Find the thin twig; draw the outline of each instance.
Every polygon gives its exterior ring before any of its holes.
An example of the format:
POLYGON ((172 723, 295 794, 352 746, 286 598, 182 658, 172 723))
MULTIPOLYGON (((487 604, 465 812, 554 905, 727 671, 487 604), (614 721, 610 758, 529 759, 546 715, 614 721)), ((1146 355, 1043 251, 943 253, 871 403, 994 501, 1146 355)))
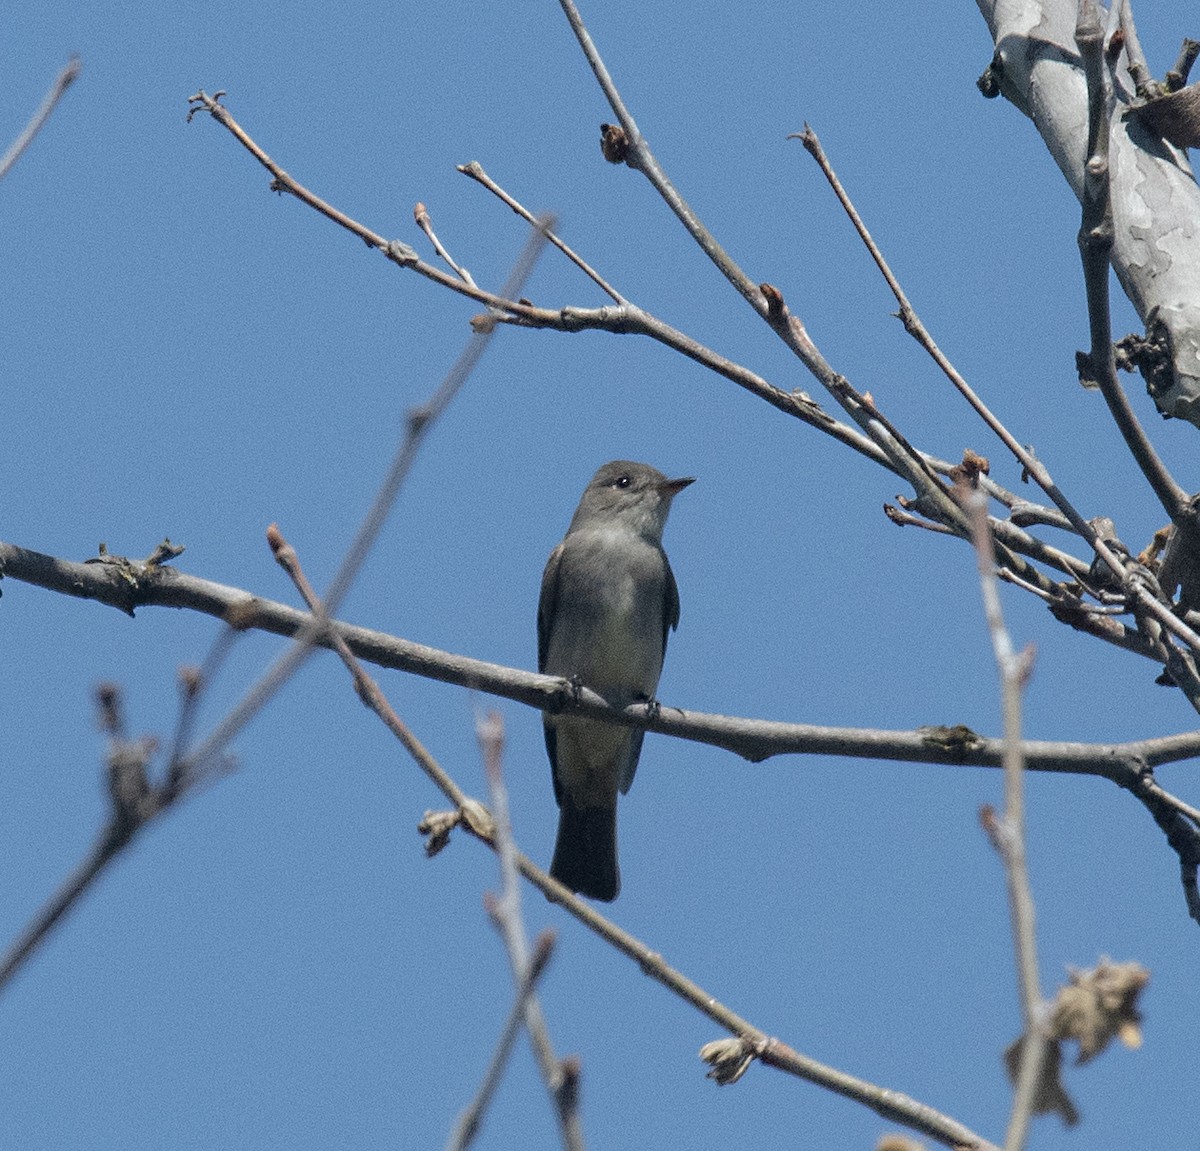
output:
POLYGON ((701 248, 754 309, 765 317, 769 307, 758 284, 751 280, 729 256, 676 189, 654 156, 618 90, 584 23, 574 0, 560 0, 561 7, 608 102, 624 132, 628 149, 625 162, 645 176, 701 248))
MULTIPOLYGON (((473 278, 467 270, 455 262, 434 231, 429 213, 424 203, 418 202, 414 209, 414 220, 417 225, 424 233, 429 240, 435 251, 463 282, 473 287, 477 286, 473 278)), ((538 222, 530 218, 531 225, 538 226, 538 222)))
POLYGON ((168 759, 168 783, 176 791, 182 790, 189 782, 185 766, 185 753, 191 743, 198 714, 198 705, 204 691, 215 681, 241 633, 233 627, 225 627, 217 633, 204 660, 198 668, 184 668, 179 674, 181 701, 176 729, 168 759))
MULTIPOLYGON (((329 617, 324 605, 307 579, 295 550, 284 538, 275 524, 268 529, 267 538, 274 557, 290 577, 313 616, 320 624, 322 637, 328 639, 350 673, 360 700, 378 717, 435 785, 455 806, 462 818, 473 821, 472 830, 490 843, 496 841, 496 820, 466 795, 395 711, 375 680, 367 673, 329 617)), ((515 968, 519 1002, 547 1088, 555 1105, 565 1146, 570 1151, 582 1151, 582 1136, 572 1092, 564 1090, 564 1083, 570 1078, 556 1057, 539 1007, 531 992, 537 975, 529 976, 523 929, 520 938, 520 966, 515 968)), ((548 960, 552 939, 546 944, 548 960)), ((514 865, 510 859, 507 866, 511 870, 514 865)), ((507 819, 505 805, 502 819, 507 819)))
POLYGON ((115 837, 107 827, 100 835, 90 852, 56 893, 14 941, 0 961, 0 991, 4 990, 17 972, 48 936, 128 842, 115 837))
MULTIPOLYGON (((807 126, 800 138, 818 163, 899 302, 904 326, 927 350, 955 386, 1067 518, 1076 532, 1088 543, 1120 583, 1138 614, 1149 617, 1200 655, 1200 636, 1185 624, 1146 586, 1153 578, 1143 567, 1132 571, 1064 495, 1040 460, 1014 437, 988 409, 931 339, 870 235, 828 161, 815 134, 807 126)), ((1116 379, 1110 340, 1104 344, 1113 388, 1105 392, 1114 416, 1145 475, 1181 530, 1192 531, 1186 494, 1166 471, 1133 415, 1116 379)), ((1173 677, 1193 706, 1200 710, 1200 684, 1194 674, 1173 677)), ((1107 333, 1107 254, 1093 272, 1103 292, 1103 324, 1107 333)), ((1098 226, 1091 231, 1081 230, 1081 249, 1085 244, 1084 234, 1101 243, 1105 228, 1098 226)), ((1183 657, 1162 647, 1160 656, 1168 667, 1183 657)), ((1106 232, 1111 246, 1111 214, 1106 232)), ((1107 179, 1105 174, 1104 201, 1107 205, 1107 179)), ((1093 349, 1096 345, 1097 332, 1093 324, 1093 349)), ((1097 128, 1094 143, 1103 134, 1097 128)), ((1085 221, 1089 211, 1085 195, 1085 221)), ((1089 301, 1093 290, 1089 277, 1089 301)))
POLYGON ((295 551, 283 536, 276 524, 268 527, 267 540, 275 559, 291 578, 309 609, 321 642, 327 642, 339 656, 353 677, 354 685, 361 702, 378 716, 440 791, 459 807, 466 804, 468 797, 455 783, 392 707, 374 680, 365 672, 350 646, 328 614, 323 602, 307 580, 295 551))
MULTIPOLYGON (((462 353, 428 401, 409 412, 406 433, 398 447, 383 483, 322 600, 329 615, 335 614, 383 526, 427 432, 455 396, 479 362, 495 328, 485 324, 473 333, 462 353)), ((313 621, 297 635, 293 644, 251 688, 201 744, 187 755, 185 770, 200 777, 210 762, 224 754, 227 745, 310 657, 322 626, 313 621)), ((523 252, 503 288, 503 295, 518 296, 545 242, 539 230, 533 231, 523 252)))
MULTIPOLYGON (((749 1052, 747 1058, 754 1058, 864 1103, 888 1119, 906 1124, 947 1145, 991 1149, 991 1145, 953 1119, 903 1095, 849 1075, 810 1059, 756 1028, 679 971, 666 964, 662 956, 595 910, 513 847, 510 864, 553 901, 640 966, 642 970, 740 1039, 749 1052)), ((455 821, 499 852, 495 820, 465 795, 438 764, 422 750, 418 762, 456 807, 455 818, 438 833, 444 838, 455 821)), ((339 637, 335 646, 352 675, 360 697, 406 744, 414 738, 339 637)), ((286 569, 313 612, 330 633, 332 625, 304 576, 294 551, 273 526, 268 536, 275 558, 286 569)))
POLYGON ((1140 99, 1146 99, 1159 94, 1159 89, 1153 79, 1138 37, 1130 4, 1124 0, 1114 0, 1115 7, 1119 9, 1119 22, 1123 38, 1130 76, 1134 80, 1136 93, 1140 99))
POLYGON ((515 859, 522 874, 549 897, 604 940, 638 964, 640 969, 735 1037, 749 1060, 755 1059, 867 1106, 888 1120, 904 1124, 941 1143, 957 1148, 969 1147, 984 1151, 995 1151, 994 1146, 952 1118, 908 1096, 845 1073, 803 1055, 781 1041, 756 1028, 692 980, 665 962, 662 956, 576 896, 521 854, 515 859))
POLYGON ((813 376, 841 402, 846 411, 866 430, 861 408, 855 406, 841 384, 846 382, 833 369, 810 338, 802 321, 790 313, 780 292, 772 284, 756 284, 728 254, 677 190, 657 160, 623 100, 582 19, 574 0, 560 0, 560 4, 588 62, 624 134, 623 160, 626 164, 644 175, 690 235, 728 281, 799 359, 813 376))
MULTIPOLYGON (((14 946, 0 970, 0 975, 11 976, 48 932, 79 899, 140 826, 202 784, 228 771, 227 745, 303 664, 320 641, 330 642, 327 618, 310 616, 292 632, 294 642, 197 748, 185 753, 178 745, 173 751, 165 782, 155 787, 144 780, 145 802, 139 810, 115 811, 93 852, 14 946)), ((325 601, 327 611, 340 604, 384 522, 426 432, 461 387, 480 358, 492 330, 488 327, 474 333, 462 355, 428 401, 409 415, 408 429, 380 490, 333 581, 325 601)), ((139 565, 116 557, 104 557, 110 562, 88 565, 125 587, 128 596, 142 579, 148 582, 167 573, 168 580, 177 575, 156 556, 139 565)), ((536 230, 504 289, 518 295, 544 242, 536 230)), ((219 614, 240 631, 247 603, 244 597, 219 614)), ((179 720, 177 736, 191 729, 193 700, 186 693, 180 706, 190 712, 179 720)), ((228 640, 218 640, 213 659, 224 658, 228 640)), ((132 615, 132 604, 123 605, 132 615)))
MULTIPOLYGON (((503 202, 515 213, 532 225, 536 224, 536 218, 521 204, 492 179, 477 161, 458 166, 457 170, 480 184, 503 202)), ((546 230, 545 234, 548 241, 561 252, 611 298, 618 304, 626 303, 626 299, 590 265, 551 230, 546 230)))
MULTIPOLYGON (((476 731, 483 755, 492 808, 494 845, 500 865, 501 894, 490 902, 489 911, 501 934, 517 986, 524 982, 530 959, 526 931, 522 914, 515 846, 510 819, 507 790, 502 771, 503 721, 497 712, 477 719, 476 731)), ((530 997, 525 1014, 526 1021, 547 1089, 557 1108, 562 1098, 563 1071, 554 1054, 546 1025, 536 1000, 530 997)), ((571 1125, 566 1114, 559 1115, 566 1146, 575 1146, 575 1140, 568 1134, 571 1125)), ((576 1129, 575 1138, 581 1140, 581 1133, 576 1129)))
MULTIPOLYGON (((537 954, 530 958, 521 906, 515 846, 510 820, 507 790, 502 770, 503 722, 498 713, 492 712, 477 720, 476 729, 484 760, 494 821, 495 847, 500 864, 501 895, 491 902, 489 909, 501 933, 519 993, 527 981, 530 964, 538 962, 537 954)), ((565 1066, 556 1058, 539 1002, 527 993, 523 1015, 547 1091, 555 1108, 565 1151, 583 1151, 584 1143, 576 1088, 577 1072, 565 1066)), ((543 932, 537 943, 548 951, 554 940, 553 932, 543 932)))
MULTIPOLYGON (((373 711, 442 793, 464 812, 470 804, 469 799, 394 710, 374 679, 370 677, 342 638, 331 627, 326 608, 307 578, 294 548, 288 544, 275 524, 266 533, 274 558, 287 573, 349 672, 360 700, 373 711)), ((517 997, 479 1093, 458 1122, 450 1146, 463 1148, 472 1140, 508 1059, 519 1022, 523 1019, 531 1032, 551 1097, 557 1101, 557 1091, 563 1077, 549 1041, 544 1022, 532 993, 553 948, 553 934, 539 940, 532 959, 526 954, 523 932, 520 941, 521 962, 516 975, 517 997)), ((567 1124, 563 1124, 565 1146, 578 1147, 567 1136, 567 1124)), ((494 820, 490 825, 490 834, 495 836, 498 829, 494 820)))
MULTIPOLYGON (((803 133, 796 134, 820 168, 899 304, 899 316, 906 330, 923 347, 946 377, 1054 503, 1076 532, 1089 543, 1122 581, 1127 579, 1124 569, 1087 521, 1060 490, 1044 464, 1008 430, 970 386, 933 339, 913 307, 836 174, 815 132, 806 124, 803 133)), ((1128 420, 1123 422, 1114 409, 1114 417, 1125 433, 1128 445, 1172 519, 1180 519, 1186 509, 1187 495, 1167 471, 1125 401, 1128 420)), ((1107 258, 1103 260, 1102 279, 1107 286, 1107 258)), ((1111 376, 1123 401, 1124 395, 1116 381, 1114 366, 1111 376)))
POLYGON ((59 73, 41 105, 27 125, 0 160, 0 180, 5 177, 47 121, 64 94, 81 72, 82 64, 78 57, 72 57, 59 73))
POLYGON ((238 123, 220 100, 221 95, 199 92, 188 101, 193 104, 190 116, 203 109, 225 127, 272 175, 272 188, 291 194, 382 253, 387 259, 500 314, 504 321, 526 327, 571 332, 602 330, 617 334, 646 335, 719 374, 782 411, 822 431, 878 463, 889 467, 887 458, 868 437, 832 418, 803 392, 781 389, 653 316, 629 304, 589 309, 575 307, 541 308, 529 302, 487 292, 420 260, 414 249, 400 241, 389 241, 312 193, 277 165, 238 123))
MULTIPOLYGON (((1187 83, 1191 70, 1200 54, 1200 42, 1189 38, 1184 38, 1176 64, 1166 73, 1165 80, 1168 91, 1177 91, 1183 88, 1187 83)), ((1122 15, 1123 17, 1128 5, 1122 5, 1122 15)))
POLYGON ((544 970, 553 948, 553 933, 547 931, 539 935, 510 1011, 477 1094, 460 1116, 446 1145, 447 1151, 465 1151, 479 1132, 483 1116, 497 1088, 508 1061, 537 981, 544 970))
POLYGON ((1066 498, 1050 490, 1053 482, 1036 457, 1016 439, 983 402, 937 345, 915 311, 832 166, 815 132, 806 124, 803 131, 788 137, 800 140, 806 150, 814 159, 896 299, 900 309, 898 315, 906 331, 915 338, 968 403, 1021 464, 1023 469, 1049 494, 1073 527, 1083 523, 1083 517, 1072 507, 1063 507, 1059 501, 1066 498))
POLYGON ((238 141, 272 176, 271 190, 290 194, 342 227, 400 267, 411 269, 420 275, 452 291, 503 312, 510 312, 519 319, 539 311, 531 306, 516 304, 502 296, 487 292, 465 281, 459 276, 422 261, 411 246, 401 241, 389 241, 327 202, 294 179, 267 154, 241 126, 220 101, 225 93, 219 92, 210 95, 201 90, 189 98, 189 121, 197 112, 205 111, 230 132, 238 141))
MULTIPOLYGON (((889 470, 905 476, 912 468, 906 461, 898 468, 893 456, 876 444, 878 433, 856 391, 821 360, 796 318, 790 316, 777 292, 773 297, 778 307, 767 306, 768 318, 800 353, 816 356, 810 367, 868 434, 835 420, 801 390, 785 391, 626 301, 612 307, 589 309, 575 307, 541 308, 523 300, 505 299, 479 289, 421 262, 411 248, 398 242, 389 243, 369 229, 321 200, 276 165, 235 120, 218 98, 201 92, 192 98, 193 112, 206 109, 273 174, 273 186, 289 192, 375 247, 400 266, 409 268, 486 306, 492 316, 526 327, 572 332, 595 330, 648 336, 740 386, 786 414, 805 422, 889 470)), ((1076 575, 1082 563, 1048 547, 1015 525, 1002 538, 1017 551, 1076 575)), ((528 213, 475 165, 465 165, 463 171, 488 187, 515 211, 528 218, 528 213)), ((919 452, 920 469, 947 472, 952 466, 919 452)), ((562 247, 600 283, 598 276, 572 252, 562 247)), ((998 499, 1007 496, 1015 504, 1016 498, 996 488, 998 499)), ((1033 583, 1045 584, 1041 576, 1030 576, 1033 583)), ((941 501, 942 509, 951 515, 949 505, 941 501)), ((547 231, 547 238, 554 242, 557 238, 547 231)))
MULTIPOLYGON (((912 485, 918 497, 910 505, 935 522, 942 524, 953 534, 970 538, 970 526, 959 507, 926 458, 912 446, 893 424, 880 412, 871 399, 856 392, 846 380, 839 379, 837 386, 847 397, 847 403, 863 411, 867 431, 890 458, 896 471, 912 485)), ((1032 541, 1033 545, 1025 549, 1052 560, 1050 552, 1037 547, 1034 539, 1013 525, 998 526, 996 546, 998 557, 1004 568, 1048 597, 1057 597, 1061 591, 1054 581, 1031 565, 1016 551, 1009 549, 1000 539, 1008 539, 1021 544, 1032 541)))
POLYGON ((995 557, 986 518, 986 498, 965 484, 959 490, 971 516, 984 611, 1000 676, 1004 734, 1005 811, 1000 819, 990 812, 984 821, 1005 865, 1025 1040, 1022 1044, 1016 1090, 1006 1140, 1006 1151, 1021 1151, 1026 1141, 1047 1049, 1042 1027, 1043 1003, 1037 966, 1035 914, 1025 854, 1024 773, 1021 732, 1022 693, 1033 668, 1033 648, 1016 653, 1004 622, 995 573, 995 557))
POLYGON ((109 735, 107 762, 109 809, 107 819, 90 852, 14 942, 0 961, 0 992, 4 989, 22 966, 75 906, 104 870, 133 840, 142 827, 171 806, 179 796, 170 785, 155 786, 148 781, 147 765, 156 747, 151 739, 131 740, 124 731, 118 688, 112 685, 101 685, 97 692, 103 728, 109 735))

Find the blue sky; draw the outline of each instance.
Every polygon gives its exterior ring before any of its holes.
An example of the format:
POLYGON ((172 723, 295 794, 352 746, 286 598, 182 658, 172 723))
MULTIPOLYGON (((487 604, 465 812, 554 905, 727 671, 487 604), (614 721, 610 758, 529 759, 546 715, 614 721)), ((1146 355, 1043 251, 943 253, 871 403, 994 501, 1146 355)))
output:
MULTIPOLYGON (((0 141, 14 137, 72 51, 85 69, 43 134, 0 188, 5 284, 2 327, 4 540, 68 558, 148 554, 164 535, 187 546, 181 569, 295 603, 262 539, 277 521, 320 587, 329 580, 384 471, 409 408, 428 395, 461 349, 475 306, 393 266, 295 201, 270 194, 264 172, 208 117, 184 123, 188 95, 222 88, 237 119, 293 176, 366 225, 429 252, 410 215, 423 200, 442 239, 482 285, 498 287, 526 237, 515 216, 454 169, 473 158, 531 209, 556 212, 562 235, 629 298, 785 388, 818 388, 692 245, 641 176, 601 161, 597 125, 612 118, 556 5, 234 5, 11 6, 0 39, 0 141)), ((235 744, 240 769, 145 832, 0 999, 1 1148, 438 1146, 475 1089, 508 1008, 511 978, 481 897, 498 883, 492 855, 463 838, 428 862, 414 824, 441 799, 357 700, 339 663, 320 656, 235 744)), ((948 458, 974 447, 1011 488, 1019 474, 890 315, 895 306, 809 157, 788 135, 810 121, 935 339, 1087 515, 1109 514, 1136 550, 1164 521, 1072 359, 1088 338, 1076 244, 1079 209, 1027 121, 973 87, 992 53, 984 22, 969 3, 862 9, 833 3, 651 6, 611 0, 583 12, 644 132, 685 196, 752 277, 777 284, 827 357, 920 446, 948 458)), ((897 480, 713 375, 641 338, 501 330, 464 392, 434 431, 342 616, 453 652, 532 669, 540 571, 595 467, 620 456, 699 478, 676 502, 666 539, 683 601, 659 696, 673 706, 794 721, 903 728, 952 722, 998 734, 997 685, 970 552, 958 542, 888 525, 880 506, 904 490, 897 480)), ((1010 1098, 999 1055, 1020 1028, 1002 870, 977 825, 980 804, 1002 802, 997 772, 790 756, 752 766, 722 751, 650 735, 619 821, 624 889, 612 915, 737 1012, 809 1055, 924 1100, 1000 1140, 1010 1098)), ((1195 1146, 1196 932, 1184 911, 1175 859, 1141 806, 1100 780, 1030 778, 1029 841, 1044 987, 1106 955, 1147 965, 1146 1044, 1067 1074, 1085 1128, 1038 1123, 1031 1146, 1195 1146)), ((177 666, 202 659, 219 625, 188 613, 146 608, 135 619, 5 580, 0 935, 12 938, 86 851, 104 814, 93 685, 119 681, 135 732, 171 733, 177 666)), ((763 1143, 868 1147, 888 1125, 858 1106, 757 1066, 734 1088, 714 1088, 695 1054, 718 1030, 527 888, 527 924, 560 932, 541 995, 557 1049, 582 1056, 584 1131, 595 1148, 763 1143)), ((1021 591, 1003 589, 1013 638, 1038 646, 1026 731, 1036 739, 1125 740, 1190 729, 1196 719, 1147 664, 1070 632, 1021 591)), ((534 859, 549 860, 556 816, 538 715, 517 705, 390 672, 379 677, 398 711, 467 790, 485 792, 472 726, 480 708, 501 711, 516 837, 534 859)), ((523 1043, 481 1135, 480 1147, 552 1146, 550 1112, 523 1043)), ((203 708, 211 727, 280 648, 280 640, 248 636, 203 708)), ((539 304, 601 304, 597 289, 548 252, 525 294, 539 304)), ((1158 419, 1135 379, 1134 402, 1186 487, 1197 430, 1158 419)), ((1184 8, 1144 11, 1141 35, 1156 72, 1174 63, 1184 8)), ((1193 766, 1163 769, 1164 785, 1196 803, 1193 766)), ((1119 300, 1114 331, 1137 326, 1119 300)))

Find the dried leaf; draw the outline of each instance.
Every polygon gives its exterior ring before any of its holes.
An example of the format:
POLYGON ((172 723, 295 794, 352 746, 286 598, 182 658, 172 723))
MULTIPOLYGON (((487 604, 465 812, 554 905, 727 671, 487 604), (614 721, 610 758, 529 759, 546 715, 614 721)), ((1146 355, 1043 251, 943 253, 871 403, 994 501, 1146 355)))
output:
MULTIPOLYGON (((1058 1042, 1050 1042, 1035 1093, 1033 1109, 1034 1114, 1058 1114, 1066 1127, 1075 1126, 1079 1121, 1079 1113, 1061 1082, 1062 1049, 1058 1042)), ((1005 1052, 1005 1062, 1010 1081, 1015 1084, 1020 1068, 1020 1063, 1025 1037, 1020 1037, 1005 1052)))
POLYGON ((1073 1039, 1079 1044, 1078 1064, 1084 1064, 1102 1052, 1115 1036, 1127 1046, 1135 1049, 1141 1045, 1140 1014, 1137 1008, 1137 998, 1150 979, 1150 973, 1135 962, 1115 964, 1103 957, 1095 969, 1087 971, 1070 971, 1070 983, 1060 989, 1054 1004, 1050 1025, 1051 1033, 1057 1040, 1073 1039))

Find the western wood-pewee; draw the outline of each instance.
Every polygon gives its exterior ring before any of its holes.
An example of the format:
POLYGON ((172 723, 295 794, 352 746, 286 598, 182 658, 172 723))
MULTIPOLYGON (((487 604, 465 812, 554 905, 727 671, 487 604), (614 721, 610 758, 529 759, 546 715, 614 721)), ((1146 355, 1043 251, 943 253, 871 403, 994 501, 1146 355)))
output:
MULTIPOLYGON (((669 478, 646 464, 616 460, 601 467, 586 488, 564 538, 550 556, 543 575, 538 613, 538 667, 543 674, 562 676, 596 691, 615 707, 654 700, 670 630, 678 626, 679 602, 677 586, 661 541, 672 499, 694 480, 669 478)), ((574 891, 600 900, 613 901, 620 889, 616 834, 617 792, 628 793, 637 767, 644 731, 585 718, 545 714, 545 737, 560 816, 551 874, 574 891)))

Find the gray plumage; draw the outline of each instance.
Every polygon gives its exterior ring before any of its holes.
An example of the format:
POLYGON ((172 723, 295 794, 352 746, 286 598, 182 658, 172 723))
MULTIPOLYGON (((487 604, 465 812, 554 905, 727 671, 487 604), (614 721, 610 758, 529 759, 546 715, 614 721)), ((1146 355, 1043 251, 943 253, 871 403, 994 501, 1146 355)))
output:
MULTIPOLYGON (((563 541, 551 553, 543 576, 538 613, 538 667, 543 674, 563 676, 596 691, 617 708, 654 699, 670 630, 679 622, 679 599, 676 583, 661 541, 672 498, 693 480, 672 480, 648 465, 616 460, 601 467, 586 488, 563 541)), ((616 838, 617 794, 629 791, 638 763, 644 731, 578 717, 544 715, 546 743, 560 817, 551 874, 576 892, 607 901, 615 898, 620 888, 616 838)))

